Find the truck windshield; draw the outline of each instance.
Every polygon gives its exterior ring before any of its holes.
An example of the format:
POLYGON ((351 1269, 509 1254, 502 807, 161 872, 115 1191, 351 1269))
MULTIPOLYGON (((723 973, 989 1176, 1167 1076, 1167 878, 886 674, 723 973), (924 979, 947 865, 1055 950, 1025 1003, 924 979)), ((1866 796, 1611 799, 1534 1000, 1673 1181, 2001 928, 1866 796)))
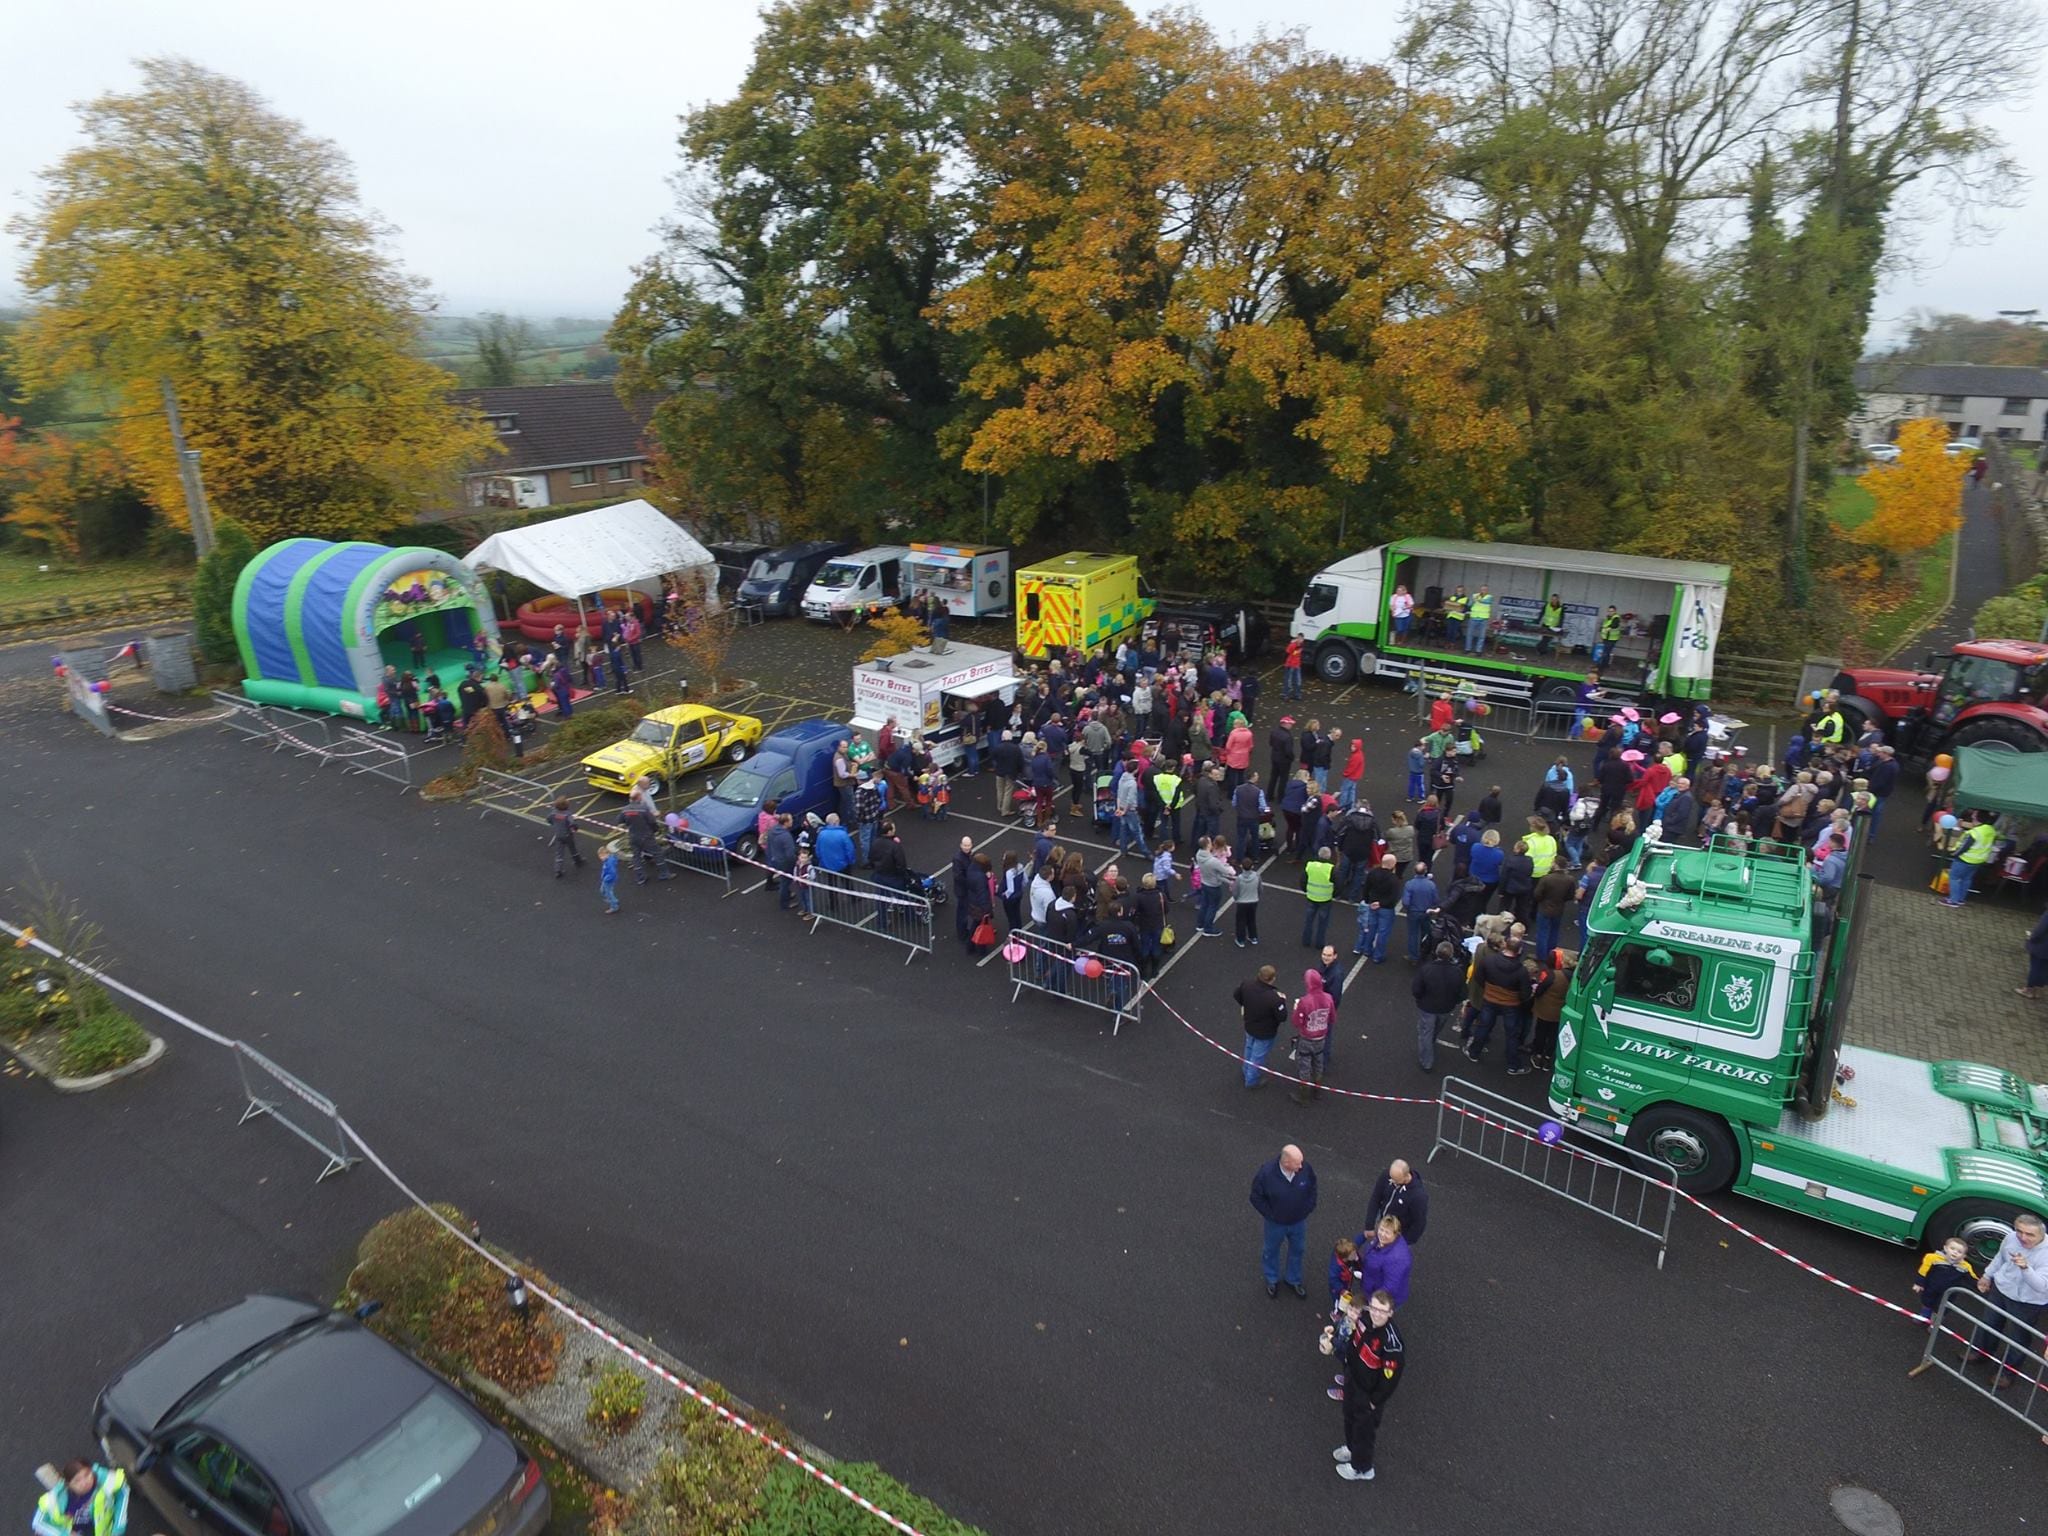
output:
POLYGON ((828 589, 840 589, 853 586, 864 568, 858 565, 834 560, 825 565, 815 578, 815 584, 828 589))
POLYGON ((794 561, 776 560, 760 556, 752 563, 746 578, 751 581, 780 581, 788 579, 794 568, 794 561))
POLYGON ((767 793, 769 778, 754 764, 748 764, 735 769, 720 780, 710 792, 709 799, 745 808, 754 808, 763 803, 767 793))

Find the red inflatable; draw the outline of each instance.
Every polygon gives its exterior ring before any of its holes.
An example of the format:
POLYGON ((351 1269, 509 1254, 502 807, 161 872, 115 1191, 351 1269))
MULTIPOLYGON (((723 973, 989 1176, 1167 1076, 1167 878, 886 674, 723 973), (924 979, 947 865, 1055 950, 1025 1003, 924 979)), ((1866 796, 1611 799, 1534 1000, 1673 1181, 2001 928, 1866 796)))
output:
MULTIPOLYGON (((559 624, 573 633, 576 621, 576 606, 573 600, 556 595, 547 595, 521 605, 513 619, 499 622, 501 633, 518 635, 529 640, 545 642, 552 640, 555 629, 559 624)), ((618 590, 603 593, 607 610, 616 610, 626 605, 629 597, 645 624, 651 624, 655 612, 653 600, 643 593, 618 590)), ((586 597, 585 626, 593 635, 601 631, 604 610, 597 609, 586 597)))

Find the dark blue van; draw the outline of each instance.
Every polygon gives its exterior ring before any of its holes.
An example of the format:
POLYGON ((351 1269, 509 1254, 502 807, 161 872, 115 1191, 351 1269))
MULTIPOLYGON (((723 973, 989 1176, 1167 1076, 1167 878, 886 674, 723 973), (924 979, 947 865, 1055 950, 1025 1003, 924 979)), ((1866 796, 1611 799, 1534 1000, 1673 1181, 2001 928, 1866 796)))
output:
POLYGON ((797 614, 804 593, 827 560, 852 551, 856 545, 846 541, 811 541, 784 546, 758 554, 738 588, 738 600, 757 606, 764 615, 776 618, 797 614))
POLYGON ((763 738, 753 756, 718 779, 686 809, 691 830, 745 856, 758 857, 756 818, 766 800, 777 799, 782 812, 791 814, 800 830, 806 813, 826 814, 838 809, 832 770, 834 746, 854 734, 850 725, 814 719, 785 727, 763 738))

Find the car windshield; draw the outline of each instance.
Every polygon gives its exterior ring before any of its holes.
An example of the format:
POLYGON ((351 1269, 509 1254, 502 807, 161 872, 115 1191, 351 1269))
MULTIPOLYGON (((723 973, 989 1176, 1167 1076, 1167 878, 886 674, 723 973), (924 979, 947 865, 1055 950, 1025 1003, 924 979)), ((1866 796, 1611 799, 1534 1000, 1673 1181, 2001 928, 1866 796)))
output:
POLYGON ((438 1387, 418 1402, 390 1428, 312 1483, 305 1493, 309 1504, 331 1536, 379 1536, 424 1504, 438 1490, 453 1480, 482 1443, 483 1429, 438 1387))
POLYGON ((634 730, 630 738, 633 742, 657 746, 665 746, 669 740, 671 728, 668 724, 645 718, 634 730))
POLYGON ((753 765, 743 765, 719 780, 708 797, 721 802, 753 809, 762 803, 767 793, 768 776, 753 765))
POLYGON ((817 585, 830 589, 844 588, 853 585, 859 578, 863 567, 853 563, 833 561, 824 566, 814 580, 817 585))
POLYGON ((767 557, 760 557, 755 560, 749 570, 747 579, 755 581, 773 581, 786 580, 791 574, 794 568, 794 562, 787 560, 773 560, 767 557))

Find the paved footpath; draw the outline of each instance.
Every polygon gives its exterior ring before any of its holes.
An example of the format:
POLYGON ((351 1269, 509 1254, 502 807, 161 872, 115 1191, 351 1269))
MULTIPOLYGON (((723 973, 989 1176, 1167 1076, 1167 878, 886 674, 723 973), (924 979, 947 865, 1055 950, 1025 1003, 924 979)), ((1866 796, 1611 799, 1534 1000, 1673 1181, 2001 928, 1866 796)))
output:
POLYGON ((2031 1083, 2048 1082, 2048 998, 2033 1002, 2015 995, 2027 969, 2022 940, 2038 916, 2038 908, 1992 894, 1974 896, 1962 911, 1943 911, 1929 890, 1873 883, 1867 890, 1869 929, 1860 950, 1848 1038, 1855 1043, 1923 1060, 1958 1058, 1985 1062, 2017 1073, 2031 1083), (1958 955, 1973 957, 1970 964, 1952 963, 1958 955), (1985 957, 2009 956, 2004 965, 1985 957))

